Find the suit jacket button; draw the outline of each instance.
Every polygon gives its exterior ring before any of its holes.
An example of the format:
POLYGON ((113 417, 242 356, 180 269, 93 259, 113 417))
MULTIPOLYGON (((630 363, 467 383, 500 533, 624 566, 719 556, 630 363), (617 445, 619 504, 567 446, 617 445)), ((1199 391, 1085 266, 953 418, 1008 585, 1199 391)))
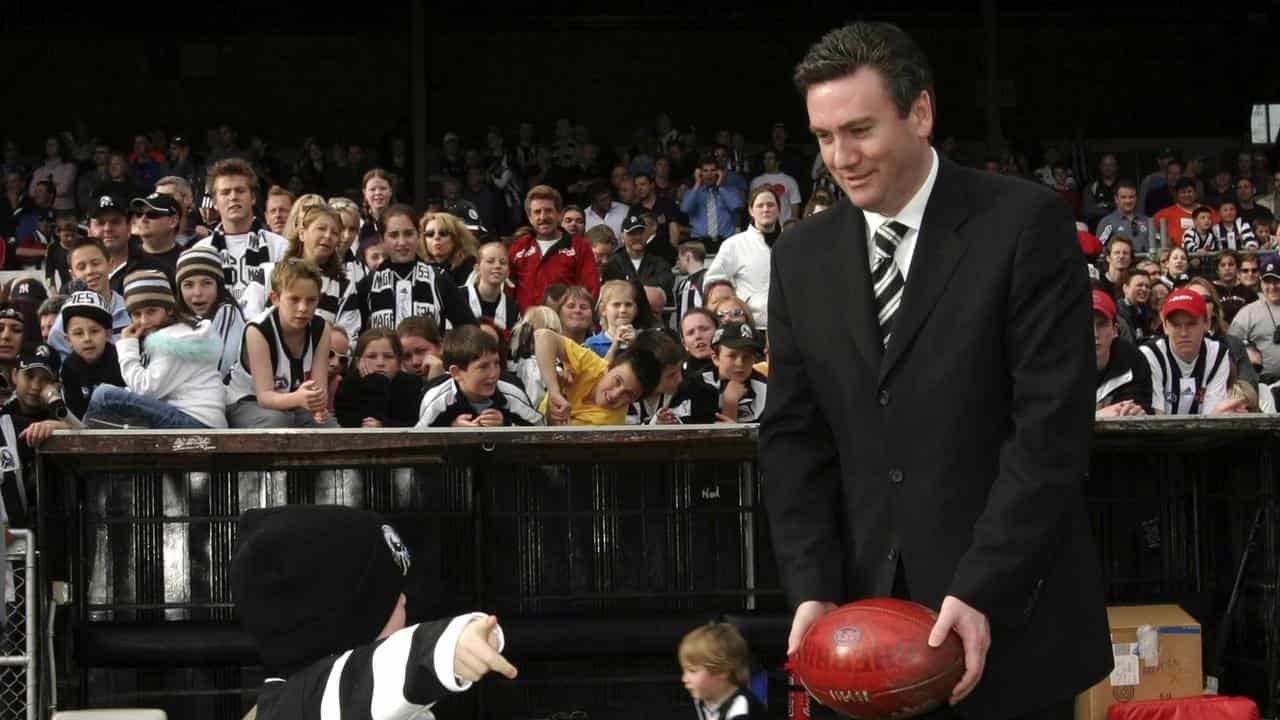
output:
POLYGON ((891 400, 891 396, 889 390, 881 390, 878 396, 878 402, 881 407, 888 406, 891 400))
POLYGON ((889 471, 889 481, 893 484, 901 484, 903 481, 903 474, 901 470, 897 469, 893 469, 889 471))

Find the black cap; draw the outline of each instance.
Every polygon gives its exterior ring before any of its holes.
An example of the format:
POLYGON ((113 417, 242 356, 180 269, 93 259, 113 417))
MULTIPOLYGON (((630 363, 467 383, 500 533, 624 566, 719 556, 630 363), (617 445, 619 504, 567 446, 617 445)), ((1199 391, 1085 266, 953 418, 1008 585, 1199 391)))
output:
POLYGON ((642 216, 637 213, 629 213, 622 222, 621 229, 623 233, 628 233, 637 232, 645 229, 646 225, 642 216))
POLYGON ((179 211, 176 200, 172 196, 162 193, 154 192, 145 197, 134 198, 130 204, 133 209, 138 212, 142 212, 153 211, 165 213, 169 215, 177 215, 179 211))
POLYGON ((1261 267, 1260 277, 1264 278, 1271 277, 1280 280, 1280 260, 1273 256, 1261 267))
POLYGON ((99 196, 94 203, 94 207, 90 215, 91 218, 96 218, 104 213, 114 211, 126 216, 128 215, 128 204, 123 197, 108 194, 99 196))
POLYGON ((15 280, 10 288, 9 298, 11 302, 24 302, 37 305, 49 298, 48 291, 42 281, 36 278, 28 277, 23 277, 15 280))
POLYGON ((480 235, 487 235, 488 231, 483 225, 482 220, 477 207, 473 202, 465 200, 458 200, 448 208, 448 212, 462 220, 464 225, 475 234, 480 235))
POLYGON ((1164 146, 1157 151, 1156 158, 1171 158, 1176 157, 1177 153, 1172 147, 1164 146))
POLYGON ((59 378, 60 366, 60 358, 57 352, 47 345, 42 343, 29 346, 22 350, 19 356, 18 370, 44 369, 49 372, 54 379, 59 378))
POLYGON ((744 323, 730 322, 718 327, 713 335, 712 342, 713 347, 718 347, 722 345, 732 348, 750 348, 762 353, 764 349, 764 344, 760 334, 749 325, 744 323))

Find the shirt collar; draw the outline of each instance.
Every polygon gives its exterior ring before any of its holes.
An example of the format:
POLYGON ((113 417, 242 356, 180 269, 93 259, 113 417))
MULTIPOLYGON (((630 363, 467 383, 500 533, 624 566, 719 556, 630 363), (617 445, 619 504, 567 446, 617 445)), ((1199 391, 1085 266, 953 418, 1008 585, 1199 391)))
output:
POLYGON ((894 218, 890 218, 865 209, 862 212, 873 233, 888 219, 893 219, 913 230, 919 231, 922 226, 926 206, 936 180, 939 168, 939 163, 936 151, 931 146, 930 150, 931 168, 924 182, 914 195, 894 218))

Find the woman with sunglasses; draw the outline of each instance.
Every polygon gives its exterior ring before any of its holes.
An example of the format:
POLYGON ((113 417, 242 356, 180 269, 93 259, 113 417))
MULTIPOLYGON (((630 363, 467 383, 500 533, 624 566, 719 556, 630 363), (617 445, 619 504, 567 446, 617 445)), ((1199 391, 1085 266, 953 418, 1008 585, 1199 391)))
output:
POLYGON ((706 272, 704 283, 719 279, 730 281, 739 297, 744 301, 754 319, 755 328, 762 330, 767 329, 767 306, 769 291, 771 248, 782 230, 779 220, 779 198, 771 185, 760 185, 750 192, 747 209, 752 221, 751 226, 744 231, 726 239, 706 272))

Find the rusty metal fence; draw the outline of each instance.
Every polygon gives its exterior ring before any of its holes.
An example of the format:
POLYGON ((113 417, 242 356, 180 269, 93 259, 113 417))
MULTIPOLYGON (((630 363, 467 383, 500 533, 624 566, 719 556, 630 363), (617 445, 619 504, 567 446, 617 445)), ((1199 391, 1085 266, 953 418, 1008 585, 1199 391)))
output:
MULTIPOLYGON (((238 718, 251 706, 262 676, 252 647, 236 624, 227 578, 237 518, 245 509, 290 503, 337 503, 378 510, 391 518, 414 555, 411 620, 484 607, 501 617, 522 672, 519 681, 487 683, 437 705, 437 716, 641 718, 689 710, 679 681, 673 651, 683 631, 714 617, 728 616, 745 628, 762 667, 778 666, 787 618, 760 498, 755 429, 741 425, 699 428, 262 432, 59 432, 40 455, 41 577, 71 581, 73 602, 57 647, 59 707, 152 706, 184 719, 238 718)), ((1277 665, 1277 478, 1275 458, 1280 418, 1149 419, 1098 422, 1091 474, 1084 482, 1111 602, 1178 602, 1204 623, 1211 644, 1222 631, 1229 635, 1225 690, 1251 694, 1272 711, 1277 665), (1254 515, 1262 508, 1265 528, 1246 569, 1240 612, 1224 626, 1219 622, 1254 515)))
POLYGON ((15 529, 10 531, 11 540, 6 547, 12 581, 12 596, 8 596, 8 587, 4 592, 4 623, 0 630, 0 717, 33 720, 38 717, 39 670, 37 662, 39 641, 42 636, 36 620, 37 599, 35 577, 35 545, 32 534, 28 530, 15 529))

